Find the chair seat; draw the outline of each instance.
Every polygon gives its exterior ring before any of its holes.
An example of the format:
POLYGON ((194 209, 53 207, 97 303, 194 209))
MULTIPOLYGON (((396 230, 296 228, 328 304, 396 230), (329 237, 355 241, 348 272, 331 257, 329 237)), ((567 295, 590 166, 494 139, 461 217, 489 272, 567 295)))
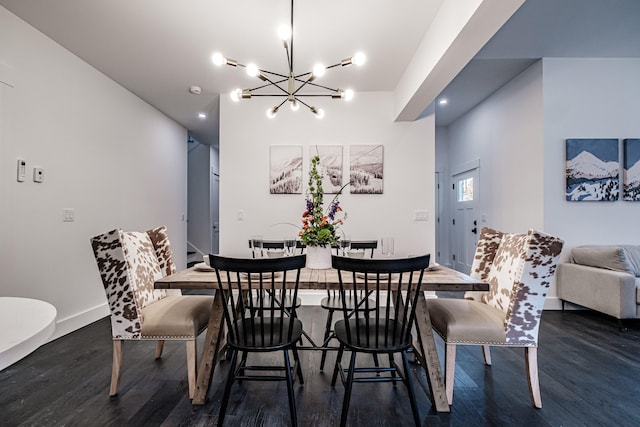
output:
MULTIPOLYGON (((372 299, 368 299, 368 302, 364 302, 360 303, 363 299, 362 297, 355 297, 349 294, 345 300, 347 310, 354 310, 356 302, 361 304, 359 306, 360 309, 364 309, 368 306, 371 310, 375 310, 375 303, 372 299)), ((320 304, 322 308, 330 310, 343 310, 342 300, 339 295, 329 296, 322 299, 320 304)))
POLYGON ((506 345, 505 318, 505 313, 484 303, 472 300, 440 298, 427 300, 428 308, 433 328, 448 343, 457 344, 506 345))
POLYGON ((141 327, 141 338, 147 339, 178 338, 188 339, 197 337, 202 330, 207 326, 213 302, 213 296, 203 295, 182 295, 180 296, 168 296, 145 307, 141 311, 141 316, 143 320, 141 327))
POLYGON ((394 319, 388 319, 388 328, 385 328, 386 319, 380 318, 377 323, 380 327, 376 327, 376 319, 372 317, 368 322, 362 318, 358 319, 357 325, 353 318, 349 320, 350 338, 347 334, 347 328, 345 320, 340 320, 336 322, 334 328, 336 337, 340 343, 353 350, 365 352, 395 352, 402 351, 411 347, 412 343, 411 333, 406 333, 404 337, 400 337, 400 333, 398 325, 394 319), (367 322, 369 325, 368 332, 366 326, 367 322))
POLYGON ((297 318, 263 317, 252 317, 238 320, 235 324, 238 332, 235 338, 231 332, 227 336, 227 341, 228 345, 239 350, 262 351, 271 351, 290 346, 301 338, 303 326, 301 321, 297 318), (289 334, 290 323, 293 322, 291 334, 289 334))

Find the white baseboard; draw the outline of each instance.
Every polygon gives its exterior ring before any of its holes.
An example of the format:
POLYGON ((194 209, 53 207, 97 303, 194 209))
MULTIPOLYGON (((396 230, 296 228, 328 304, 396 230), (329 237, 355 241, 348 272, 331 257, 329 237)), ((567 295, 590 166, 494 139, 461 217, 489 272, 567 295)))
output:
POLYGON ((48 341, 52 341, 87 325, 110 315, 110 311, 107 302, 99 305, 63 319, 56 320, 56 328, 54 333, 48 341))

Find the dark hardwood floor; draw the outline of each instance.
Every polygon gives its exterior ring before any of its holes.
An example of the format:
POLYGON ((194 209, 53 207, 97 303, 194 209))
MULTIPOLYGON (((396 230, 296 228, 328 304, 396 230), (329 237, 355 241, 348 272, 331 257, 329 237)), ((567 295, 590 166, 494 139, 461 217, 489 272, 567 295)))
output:
MULTIPOLYGON (((492 348, 493 366, 483 365, 480 347, 459 347, 457 361, 453 406, 450 414, 435 414, 426 393, 428 387, 424 372, 417 365, 412 365, 421 417, 425 426, 640 426, 640 323, 627 323, 628 331, 620 332, 614 320, 590 311, 544 312, 540 333, 539 365, 543 409, 534 409, 529 400, 522 349, 492 348)), ((106 318, 42 347, 23 360, 0 372, 0 426, 207 426, 216 424, 228 364, 224 362, 216 370, 206 406, 193 407, 187 396, 185 345, 168 341, 162 360, 154 360, 155 342, 125 343, 123 366, 119 397, 108 398, 111 363, 110 319, 106 318)), ((304 386, 295 384, 299 426, 338 426, 343 393, 342 384, 330 388, 330 375, 335 353, 328 355, 327 372, 319 373, 320 352, 302 351, 301 356, 305 378, 304 386)), ((225 426, 280 426, 289 424, 285 383, 245 382, 233 387, 225 426)), ((403 385, 379 384, 354 384, 349 422, 353 426, 412 426, 409 402, 403 385)), ((318 307, 303 307, 299 314, 313 338, 322 336, 326 313, 318 307)))

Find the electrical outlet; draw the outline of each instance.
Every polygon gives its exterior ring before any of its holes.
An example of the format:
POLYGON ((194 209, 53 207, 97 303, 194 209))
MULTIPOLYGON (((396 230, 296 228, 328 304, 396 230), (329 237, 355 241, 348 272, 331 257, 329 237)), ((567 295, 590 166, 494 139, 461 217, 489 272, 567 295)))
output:
POLYGON ((237 213, 237 221, 244 221, 245 217, 245 213, 244 210, 238 210, 237 213))

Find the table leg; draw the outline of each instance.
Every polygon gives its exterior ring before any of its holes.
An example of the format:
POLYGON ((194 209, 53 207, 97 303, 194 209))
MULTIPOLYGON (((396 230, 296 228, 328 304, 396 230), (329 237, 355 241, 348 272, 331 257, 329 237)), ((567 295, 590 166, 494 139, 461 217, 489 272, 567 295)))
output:
POLYGON ((423 292, 418 297, 416 309, 416 328, 418 336, 418 349, 422 354, 423 359, 431 392, 431 398, 437 412, 450 412, 450 408, 448 404, 444 382, 442 376, 434 338, 426 301, 423 292))
POLYGON ((207 395, 214 371, 216 360, 223 338, 223 318, 224 320, 223 307, 224 301, 223 292, 216 290, 211 312, 206 336, 200 360, 200 364, 197 375, 196 387, 194 396, 192 400, 192 404, 197 405, 201 405, 205 404, 207 395))

